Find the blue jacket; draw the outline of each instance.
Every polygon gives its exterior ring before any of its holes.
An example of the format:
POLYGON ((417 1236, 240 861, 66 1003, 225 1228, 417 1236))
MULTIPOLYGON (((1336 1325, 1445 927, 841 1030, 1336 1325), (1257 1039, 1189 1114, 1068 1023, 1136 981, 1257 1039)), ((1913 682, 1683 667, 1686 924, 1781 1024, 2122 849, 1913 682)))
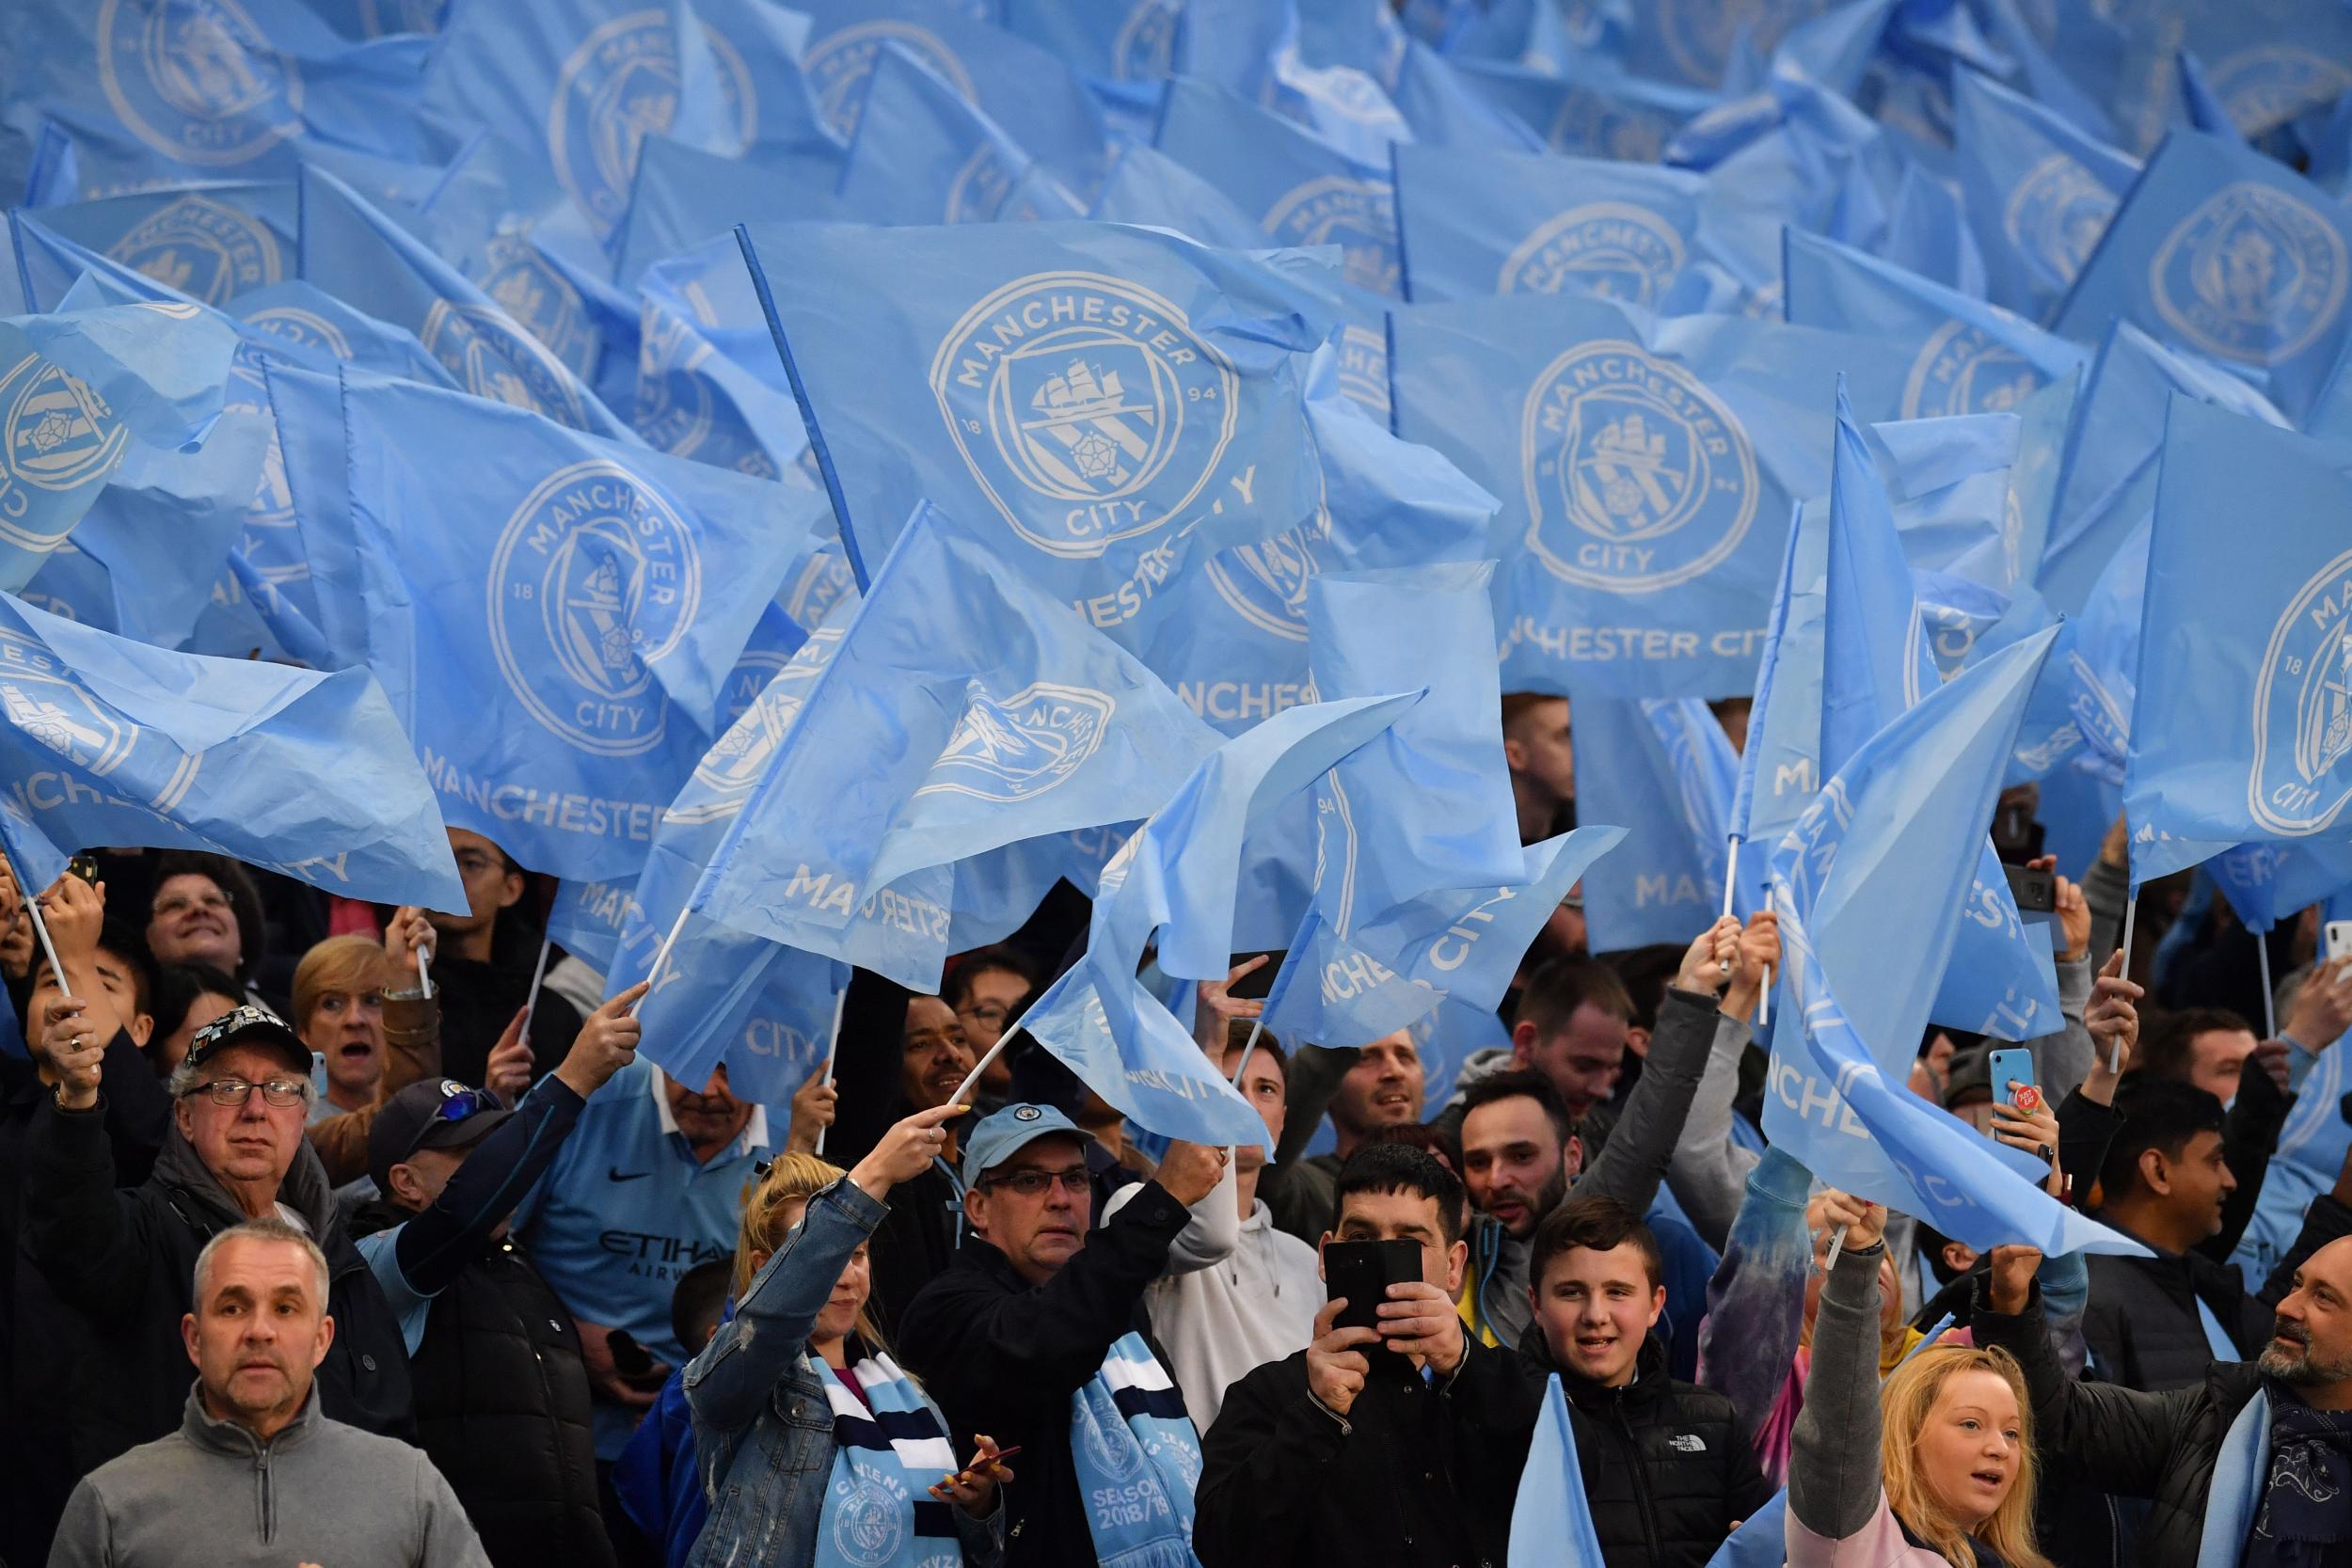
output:
POLYGON ((684 1568, 709 1513, 700 1481, 682 1370, 671 1373, 652 1408, 639 1425, 612 1471, 612 1490, 632 1524, 660 1549, 663 1568, 684 1568))
MULTIPOLYGON (((787 1568, 812 1562, 834 1456, 834 1419, 827 1391, 804 1358, 809 1337, 846 1263, 882 1220, 887 1208, 844 1179, 811 1198, 803 1222, 760 1270, 737 1304, 736 1312, 684 1370, 684 1382, 703 1493, 711 1512, 688 1560, 691 1566, 755 1562, 787 1568)), ((959 1508, 953 1511, 967 1564, 993 1565, 1001 1557, 1002 1507, 991 1521, 976 1521, 959 1508)))

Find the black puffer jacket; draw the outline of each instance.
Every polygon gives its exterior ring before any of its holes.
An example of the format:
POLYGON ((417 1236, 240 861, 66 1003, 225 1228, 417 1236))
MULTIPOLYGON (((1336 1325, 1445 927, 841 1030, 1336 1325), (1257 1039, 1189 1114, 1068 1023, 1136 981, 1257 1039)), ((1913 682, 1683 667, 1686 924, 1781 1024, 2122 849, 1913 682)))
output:
POLYGON ((1754 1515, 1773 1495, 1728 1397, 1667 1376, 1664 1349, 1654 1338, 1645 1343, 1637 1360, 1635 1380, 1624 1387, 1608 1387, 1563 1371, 1551 1358, 1542 1332, 1525 1335, 1518 1353, 1522 1370, 1540 1396, 1543 1381, 1558 1370, 1572 1415, 1581 1471, 1599 1544, 1610 1568, 1700 1568, 1716 1553, 1734 1524, 1754 1515))
MULTIPOLYGON (((194 1263, 206 1242, 243 1218, 177 1130, 167 1134, 151 1176, 139 1187, 117 1191, 103 1105, 83 1113, 61 1110, 52 1101, 33 1122, 26 1146, 24 1243, 26 1256, 76 1317, 87 1340, 59 1352, 73 1356, 72 1399, 62 1417, 76 1468, 83 1473, 134 1447, 177 1430, 184 1411, 190 1369, 179 1324, 191 1305, 194 1263)), ((323 1412, 331 1418, 380 1434, 415 1441, 407 1362, 399 1323, 368 1266, 337 1224, 323 1168, 306 1138, 279 1189, 278 1201, 301 1213, 326 1256, 335 1338, 316 1374, 323 1412)))
POLYGON ((2263 1384, 2257 1366, 2245 1362, 2209 1362, 2196 1384, 2158 1394, 2069 1379, 2049 1348, 2038 1285, 2026 1307, 2015 1316, 1994 1312, 1981 1285, 1975 1303, 1972 1333, 1978 1345, 2006 1348, 2022 1364, 2032 1398, 2037 1448, 2064 1453, 2089 1484, 2122 1497, 2151 1499, 2148 1515, 2139 1527, 2131 1560, 2139 1568, 2197 1568, 2207 1501, 2217 1456, 2230 1426, 2263 1384))

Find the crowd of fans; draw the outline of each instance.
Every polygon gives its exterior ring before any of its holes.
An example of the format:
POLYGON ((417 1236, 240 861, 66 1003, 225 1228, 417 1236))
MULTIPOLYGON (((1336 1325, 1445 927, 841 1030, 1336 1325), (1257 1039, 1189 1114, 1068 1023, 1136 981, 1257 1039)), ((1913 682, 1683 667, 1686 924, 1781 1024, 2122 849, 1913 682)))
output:
MULTIPOLYGON (((1020 1013, 1084 928, 1056 902, 1006 945, 959 957, 937 998, 857 975, 834 1058, 787 1107, 759 1107, 639 1059, 638 987, 584 1009, 602 987, 573 959, 538 987, 533 882, 492 842, 452 831, 469 907, 454 913, 352 905, 211 856, 104 849, 46 890, 0 883, 0 961, 29 1053, 0 1058, 0 1560, 16 1564, 1503 1564, 1528 1474, 1529 1445, 1552 1376, 1565 1397, 1584 1499, 1609 1568, 1788 1562, 1798 1568, 2327 1567, 2352 1550, 2352 1166, 2312 1172, 2278 1150, 2300 1085, 2352 1023, 2352 967, 2317 958, 2311 915, 2257 938, 2164 882, 2143 890, 2135 953, 2114 951, 2126 895, 2120 825, 2094 864, 2058 884, 2062 1028, 2027 1042, 2035 1082, 1993 1081, 1992 1040, 1931 1028, 1910 1090, 2047 1166, 2049 1192, 2145 1244, 2147 1257, 1984 1254, 1815 1179, 1758 1132, 1767 1062, 1753 1023, 1781 956, 1772 916, 1714 921, 1682 950, 1590 956, 1573 896, 1528 954, 1505 1011, 1511 1044, 1468 1058, 1439 1101, 1410 1031, 1372 1041, 1277 1040, 1260 1022, 1266 955, 1198 990, 1198 1042, 1264 1121, 1268 1154, 1154 1140, 1019 1035, 1020 1013), (1327 1248, 1401 1243, 1377 1301, 1346 1300, 1327 1248), (2282 976, 2271 1040, 2230 1008, 2261 941, 2282 976)), ((1524 837, 1573 815, 1564 702, 1514 697, 1503 717, 1524 837)))

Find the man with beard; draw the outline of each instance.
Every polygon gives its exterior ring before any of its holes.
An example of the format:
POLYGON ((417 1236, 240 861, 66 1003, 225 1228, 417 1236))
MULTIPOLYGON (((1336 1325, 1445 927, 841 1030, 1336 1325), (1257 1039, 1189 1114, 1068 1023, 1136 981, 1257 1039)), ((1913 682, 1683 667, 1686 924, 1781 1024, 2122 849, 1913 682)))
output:
POLYGON ((199 1373, 178 1431, 110 1461, 84 1479, 71 1497, 49 1560, 54 1568, 167 1568, 180 1564, 222 1568, 300 1562, 402 1562, 423 1568, 487 1568, 475 1533, 449 1485, 418 1449, 325 1418, 312 1377, 336 1336, 327 1309, 328 1270, 325 1255, 298 1227, 268 1217, 224 1228, 197 1256, 190 1312, 182 1319, 182 1338, 199 1373))
MULTIPOLYGON (((1357 1049, 1327 1102, 1334 1132, 1335 1152, 1309 1157, 1302 1152, 1316 1117, 1311 1114, 1295 1119, 1276 1156, 1279 1163, 1263 1170, 1260 1190, 1279 1227, 1312 1244, 1327 1227, 1336 1196, 1338 1173, 1344 1162, 1386 1129, 1415 1124, 1422 1120, 1425 1079, 1420 1053, 1409 1029, 1400 1029, 1357 1049)), ((1350 1053, 1319 1050, 1292 1059, 1286 1093, 1291 1105, 1311 1111, 1329 1078, 1320 1075, 1350 1053)))
MULTIPOLYGON (((2090 1483, 2122 1496, 2152 1499, 2135 1558, 2145 1568, 2300 1568, 2342 1561, 2352 1524, 2344 1500, 2352 1492, 2352 1237, 2340 1237, 2314 1251, 2293 1275, 2293 1288, 2278 1304, 2270 1338, 2255 1362, 2213 1362, 2198 1383, 2159 1394, 2068 1379, 2047 1340, 2034 1272, 2042 1259, 2031 1248, 1998 1247, 1978 1285, 1972 1330, 1978 1344, 2003 1347, 2023 1365, 2032 1398, 2038 1448, 2065 1454, 2090 1483)), ((2352 1179, 2313 1206, 2352 1200, 2352 1179)))

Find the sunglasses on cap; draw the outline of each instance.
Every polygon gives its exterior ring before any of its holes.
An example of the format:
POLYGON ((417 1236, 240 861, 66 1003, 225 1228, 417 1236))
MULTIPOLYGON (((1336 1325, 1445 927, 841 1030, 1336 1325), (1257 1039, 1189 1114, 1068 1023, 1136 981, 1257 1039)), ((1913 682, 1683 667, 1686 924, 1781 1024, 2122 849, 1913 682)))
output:
POLYGON ((506 1109, 498 1096, 489 1090, 468 1087, 450 1080, 443 1080, 441 1100, 408 1142, 401 1157, 402 1162, 419 1150, 427 1135, 437 1126, 461 1124, 477 1114, 506 1109))

